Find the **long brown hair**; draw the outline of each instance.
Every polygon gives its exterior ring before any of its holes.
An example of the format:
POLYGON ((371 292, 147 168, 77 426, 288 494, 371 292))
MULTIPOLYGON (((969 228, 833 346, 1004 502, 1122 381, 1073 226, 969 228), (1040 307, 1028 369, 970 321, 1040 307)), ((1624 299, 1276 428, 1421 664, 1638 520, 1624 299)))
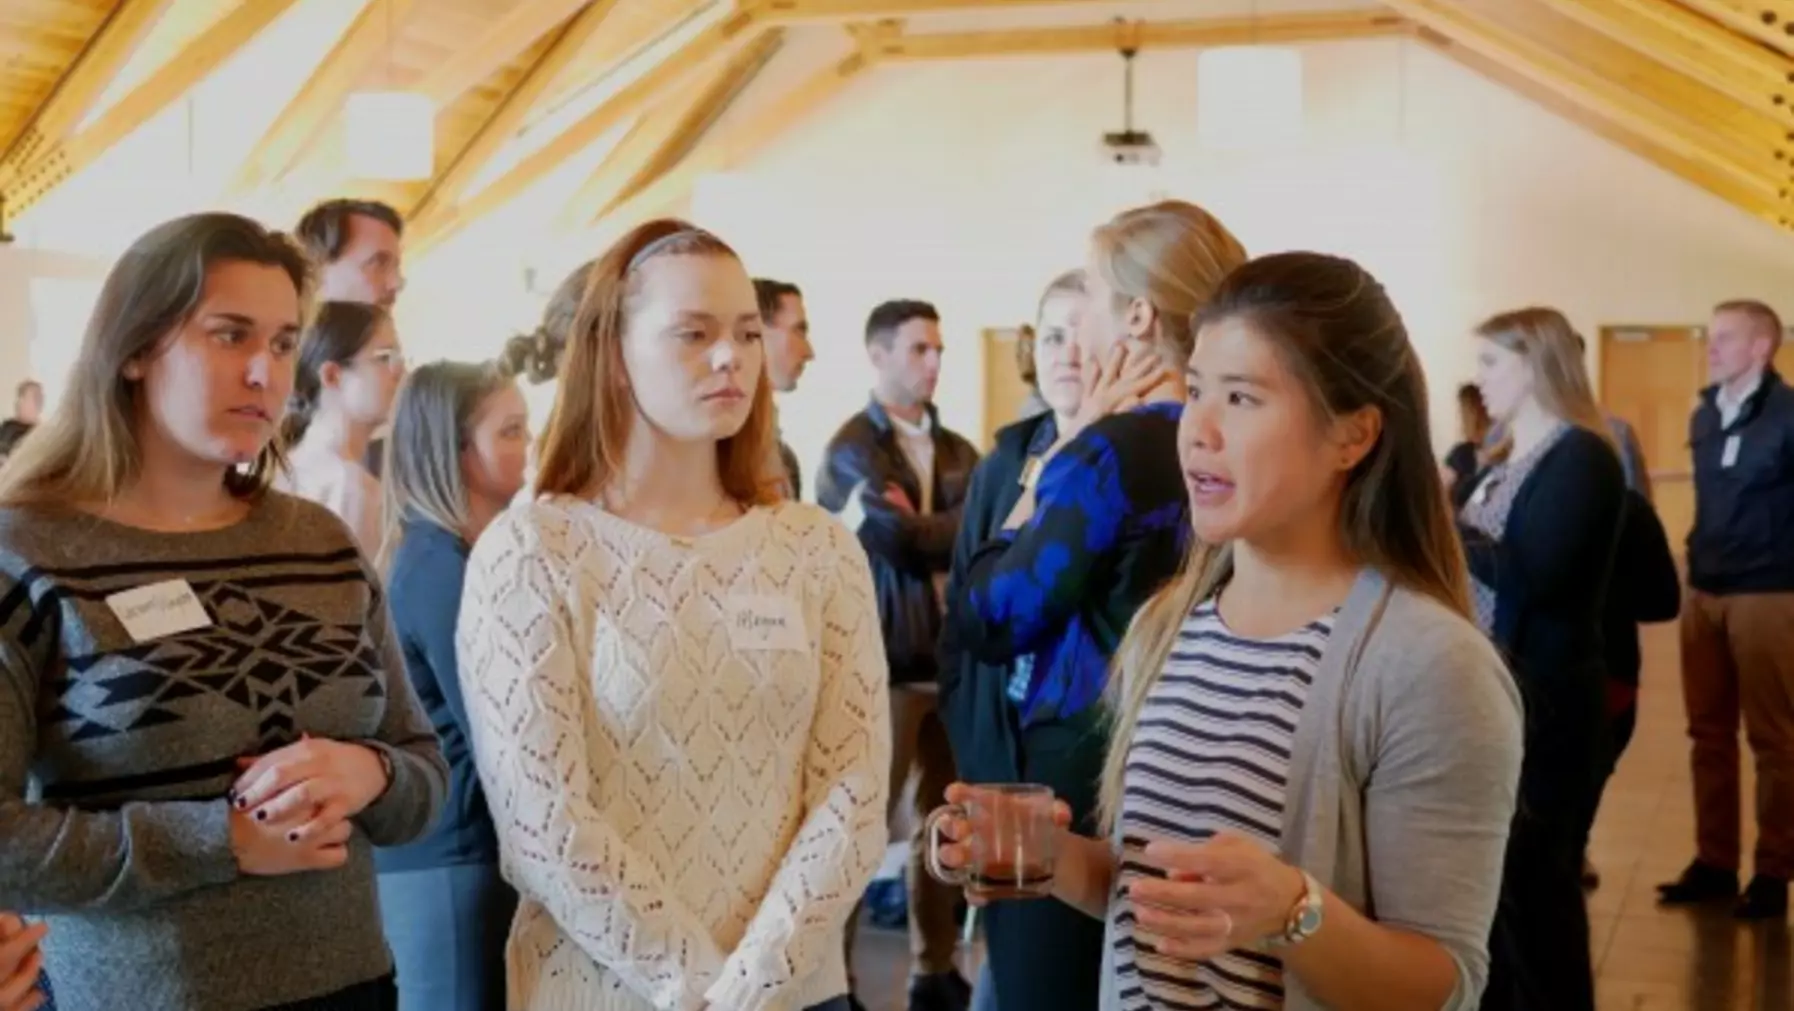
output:
MULTIPOLYGON (((601 492, 622 472, 624 451, 636 411, 621 348, 642 264, 662 256, 722 256, 740 260, 735 251, 718 237, 679 219, 662 219, 645 222, 625 235, 592 265, 567 339, 568 345, 554 402, 540 442, 535 493, 589 496, 601 492)), ((770 504, 779 500, 777 485, 763 481, 766 460, 774 445, 770 380, 762 369, 747 420, 739 432, 718 442, 718 467, 724 491, 743 504, 770 504)))
POLYGON ((1093 265, 1112 289, 1117 304, 1109 307, 1112 312, 1139 298, 1154 308, 1158 320, 1153 342, 1168 368, 1181 371, 1194 346, 1193 318, 1207 304, 1226 275, 1248 259, 1243 245, 1217 218, 1201 207, 1184 201, 1166 200, 1122 212, 1094 231, 1091 244, 1093 265))
POLYGON ((322 391, 322 369, 327 363, 346 367, 370 344, 382 326, 391 322, 387 310, 373 304, 343 301, 322 302, 301 338, 295 381, 280 427, 282 445, 290 448, 301 439, 314 417, 322 391))
POLYGON ((486 399, 514 382, 493 363, 479 364, 437 360, 409 373, 395 400, 385 448, 381 480, 386 528, 376 568, 385 573, 402 540, 405 522, 428 522, 466 540, 469 528, 469 496, 461 454, 472 442, 475 416, 486 399))
MULTIPOLYGON (((1475 334, 1523 357, 1533 377, 1532 395, 1545 410, 1561 420, 1596 435, 1618 454, 1619 448, 1594 395, 1584 358, 1585 343, 1562 313, 1550 307, 1529 307, 1493 315, 1474 330, 1475 334)), ((1511 451, 1511 434, 1488 453, 1491 460, 1505 460, 1511 451)))
MULTIPOLYGON (((224 263, 248 263, 280 269, 291 281, 304 306, 309 297, 310 275, 305 255, 291 239, 243 216, 204 212, 167 221, 139 237, 113 266, 102 285, 70 375, 67 390, 53 413, 19 446, 0 473, 0 506, 20 506, 113 501, 137 476, 143 460, 138 431, 142 396, 141 382, 124 376, 126 364, 149 355, 189 319, 202 300, 209 273, 224 263)), ((241 498, 253 498, 266 489, 279 465, 280 441, 275 438, 248 467, 227 469, 224 487, 241 498)))
MULTIPOLYGON (((1462 616, 1471 614, 1467 565, 1433 456, 1424 375, 1401 318, 1380 283, 1353 261, 1322 254, 1299 252, 1259 257, 1231 273, 1193 324, 1197 329, 1238 318, 1275 346, 1281 362, 1302 382, 1321 417, 1333 418, 1371 407, 1383 418, 1375 446, 1346 476, 1338 512, 1339 534, 1350 556, 1400 586, 1436 600, 1462 616)), ((1110 687, 1116 720, 1102 782, 1102 818, 1111 826, 1119 810, 1129 739, 1187 614, 1231 578, 1231 545, 1194 543, 1177 576, 1140 609, 1117 652, 1110 687)))

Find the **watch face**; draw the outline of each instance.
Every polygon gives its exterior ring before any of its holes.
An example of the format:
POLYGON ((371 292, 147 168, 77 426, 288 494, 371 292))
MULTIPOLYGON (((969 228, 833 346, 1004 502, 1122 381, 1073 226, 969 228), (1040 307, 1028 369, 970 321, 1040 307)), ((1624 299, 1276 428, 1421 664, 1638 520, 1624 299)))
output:
POLYGON ((1322 917, 1322 910, 1316 906, 1302 909, 1297 918, 1298 929, 1304 934, 1309 934, 1318 930, 1321 925, 1322 917))

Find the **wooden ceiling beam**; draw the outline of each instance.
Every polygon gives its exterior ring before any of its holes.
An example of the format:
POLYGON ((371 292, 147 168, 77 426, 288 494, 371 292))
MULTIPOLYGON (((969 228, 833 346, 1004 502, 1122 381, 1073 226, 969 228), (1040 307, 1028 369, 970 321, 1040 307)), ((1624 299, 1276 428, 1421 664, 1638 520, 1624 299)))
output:
POLYGON ((743 164, 798 124, 838 97, 849 85, 875 63, 876 57, 862 51, 858 51, 821 70, 750 117, 723 130, 709 132, 689 155, 630 197, 610 208, 599 222, 605 234, 620 231, 667 209, 679 200, 688 197, 697 179, 705 174, 730 170, 743 164))
POLYGON ((614 12, 620 0, 596 0, 568 22, 557 37, 498 104, 476 132, 461 149, 445 156, 439 151, 436 174, 418 201, 406 209, 406 218, 415 225, 434 215, 445 214, 468 184, 477 177, 513 137, 542 96, 583 53, 589 43, 614 12))
POLYGON ((627 83, 591 111, 541 145, 498 178, 459 203, 414 225, 415 237, 408 240, 408 248, 421 253, 442 242, 468 224, 510 202, 566 160, 723 57, 755 23, 752 14, 738 10, 700 32, 627 83))
MULTIPOLYGON (((1613 77, 1593 67, 1593 54, 1566 55, 1540 41, 1530 33, 1518 31, 1457 0, 1385 0, 1390 6, 1420 25, 1538 85, 1557 92, 1594 115, 1681 157, 1698 162, 1773 200, 1780 189, 1766 151, 1760 158, 1738 154, 1736 142, 1712 132, 1692 116, 1679 116, 1664 108, 1656 96, 1642 92, 1642 77, 1671 73, 1659 67, 1633 68, 1633 74, 1613 77)), ((1713 116, 1722 116, 1725 110, 1710 110, 1713 116)), ((1497 0, 1504 5, 1521 0, 1497 0)))
POLYGON ((1466 46, 1459 45, 1428 29, 1419 34, 1428 45, 1470 70, 1673 175, 1771 224, 1788 229, 1794 218, 1754 188, 1740 185, 1735 179, 1604 116, 1498 61, 1466 46))
POLYGON ((1256 42, 1295 43, 1399 35, 1412 30, 1405 18, 1384 10, 1364 9, 1262 16, 1258 18, 1240 17, 938 33, 926 32, 905 33, 887 28, 870 32, 866 40, 881 61, 917 61, 1029 55, 1034 56, 1113 51, 1125 43, 1144 49, 1188 48, 1256 42))
POLYGON ((72 134, 135 52, 147 34, 172 4, 174 0, 121 0, 53 90, 16 136, 0 138, 0 189, 23 167, 43 153, 49 145, 61 142, 72 134))
MULTIPOLYGON (((756 0, 752 7, 757 16, 772 23, 782 24, 858 22, 928 15, 1000 10, 1009 11, 1019 8, 1063 8, 1089 4, 1090 0, 756 0)), ((1171 0, 1148 0, 1167 3, 1171 0)))
POLYGON ((1768 116, 1784 114, 1788 102, 1794 97, 1794 59, 1740 36, 1674 0, 1543 0, 1548 6, 1640 52, 1689 77, 1699 80, 1768 116))
POLYGON ((1680 0, 1685 6, 1716 21, 1742 35, 1772 47, 1787 55, 1794 55, 1794 0, 1680 0))
POLYGON ((766 27, 717 70, 649 109, 565 206, 559 219, 563 229, 584 227, 649 184, 684 158, 754 79, 783 45, 785 28, 766 27))
POLYGON ((238 171, 229 190, 239 196, 280 180, 304 155, 325 127, 340 116, 347 97, 361 85, 368 72, 380 59, 388 55, 417 6, 417 0, 369 0, 292 100, 285 106, 252 148, 245 163, 238 171))
POLYGON ((428 96, 438 109, 446 107, 467 91, 493 75, 588 5, 589 0, 530 0, 517 4, 500 20, 483 33, 476 45, 459 51, 433 69, 412 89, 428 96))
POLYGON ((101 112, 96 119, 18 170, 7 191, 9 212, 24 212, 198 85, 295 4, 296 0, 260 0, 239 4, 185 46, 137 86, 101 112))

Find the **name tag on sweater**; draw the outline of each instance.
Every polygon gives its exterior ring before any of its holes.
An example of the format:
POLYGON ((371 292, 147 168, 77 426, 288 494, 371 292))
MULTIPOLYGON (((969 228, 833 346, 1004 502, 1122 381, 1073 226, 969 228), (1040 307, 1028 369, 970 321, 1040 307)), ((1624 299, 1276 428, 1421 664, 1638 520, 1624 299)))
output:
POLYGON ((1722 468, 1732 468, 1736 463, 1740 447, 1741 436, 1735 434, 1727 437, 1723 445, 1721 463, 1722 468))
POLYGON ((135 641, 140 643, 211 625, 211 618, 187 581, 177 579, 149 585, 114 594, 106 598, 106 602, 135 641))
POLYGON ((769 595, 737 595, 729 598, 726 603, 731 643, 734 648, 752 650, 783 650, 802 651, 810 648, 802 616, 793 600, 769 595))

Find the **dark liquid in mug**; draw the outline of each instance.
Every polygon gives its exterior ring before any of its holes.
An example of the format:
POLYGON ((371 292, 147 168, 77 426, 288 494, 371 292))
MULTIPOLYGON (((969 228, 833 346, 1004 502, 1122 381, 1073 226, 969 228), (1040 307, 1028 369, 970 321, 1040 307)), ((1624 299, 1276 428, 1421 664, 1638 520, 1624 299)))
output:
POLYGON ((1018 867, 1013 863, 1001 861, 991 861, 969 874, 967 884, 968 890, 987 900, 1008 900, 1046 897, 1050 895, 1054 874, 1050 867, 1026 865, 1018 867))

